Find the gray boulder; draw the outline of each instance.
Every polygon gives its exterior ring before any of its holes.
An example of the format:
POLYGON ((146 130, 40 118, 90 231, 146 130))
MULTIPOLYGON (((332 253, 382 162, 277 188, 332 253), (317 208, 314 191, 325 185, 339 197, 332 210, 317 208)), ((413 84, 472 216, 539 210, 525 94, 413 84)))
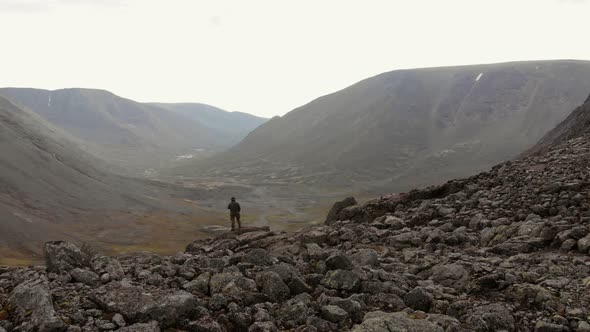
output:
POLYGON ((190 293, 183 291, 175 291, 160 289, 147 291, 140 287, 132 286, 122 282, 112 282, 95 290, 93 296, 93 300, 104 310, 110 312, 119 313, 125 317, 128 321, 147 322, 154 320, 158 321, 162 327, 168 327, 174 325, 179 321, 188 317, 192 311, 198 304, 197 299, 190 293))
POLYGON ((326 218, 325 223, 327 225, 329 225, 340 219, 339 217, 342 210, 345 208, 356 205, 358 204, 354 197, 348 197, 341 201, 339 201, 334 203, 326 218))
POLYGON ((256 322, 249 327, 248 332, 278 332, 279 330, 273 322, 267 321, 265 322, 256 322))
POLYGON ((233 289, 237 289, 245 291, 257 292, 256 282, 254 280, 244 277, 241 273, 237 272, 225 272, 223 273, 218 273, 211 276, 209 283, 209 290, 211 294, 221 293, 225 290, 233 289))
POLYGON ((410 308, 427 312, 430 310, 434 298, 431 292, 427 291, 424 287, 416 287, 405 295, 403 300, 410 308))
POLYGON ((321 281, 321 284, 325 287, 332 289, 351 291, 355 291, 359 288, 361 281, 360 276, 356 273, 352 271, 342 270, 334 270, 332 271, 328 271, 325 276, 321 281))
POLYGON ((431 279, 440 284, 444 286, 451 287, 460 290, 464 290, 469 280, 469 273, 462 265, 456 264, 440 264, 433 267, 431 271, 432 272, 431 279))
POLYGON ((75 268, 84 267, 89 267, 89 257, 73 244, 65 241, 53 241, 45 243, 44 253, 47 269, 50 272, 54 272, 59 273, 64 271, 68 272, 75 268))
POLYGON ((140 323, 121 328, 116 331, 120 332, 159 332, 161 331, 157 322, 155 321, 151 321, 153 322, 145 323, 140 323))
POLYGON ((467 322, 473 331, 480 332, 487 332, 503 330, 511 332, 511 331, 515 331, 515 320, 510 311, 504 305, 495 303, 476 308, 467 320, 467 322))
POLYGON ((100 277, 95 273, 89 270, 78 268, 74 268, 76 269, 73 269, 69 272, 73 280, 77 282, 83 283, 89 285, 93 285, 97 284, 100 280, 100 277))
POLYGON ((13 314, 14 319, 17 323, 22 324, 18 329, 20 331, 34 331, 45 332, 60 331, 64 326, 64 322, 57 315, 54 308, 50 291, 49 285, 46 279, 38 279, 36 280, 28 280, 18 285, 12 292, 8 300, 9 305, 14 309, 13 314))
POLYGON ((444 332, 443 328, 425 319, 417 319, 410 317, 406 312, 387 313, 378 311, 376 312, 370 312, 366 314, 362 323, 353 327, 352 331, 355 332, 444 332))
POLYGON ((246 253, 242 259, 242 262, 247 263, 251 263, 251 264, 264 266, 265 265, 272 265, 275 260, 266 250, 258 248, 251 250, 247 253, 246 253))
POLYGON ((333 305, 326 305, 321 308, 321 316, 328 321, 332 322, 333 323, 337 323, 342 322, 348 318, 348 313, 343 309, 337 306, 333 305))
POLYGON ((268 296, 271 301, 276 303, 281 302, 289 298, 290 294, 290 290, 288 286, 287 286, 276 272, 269 272, 271 271, 261 273, 256 277, 256 281, 261 290, 262 293, 268 296))
POLYGON ((375 250, 371 249, 362 249, 356 253, 352 255, 352 261, 359 265, 360 266, 377 266, 379 263, 379 255, 375 250))
POLYGON ((109 280, 121 280, 126 276, 119 261, 113 258, 108 257, 99 255, 92 258, 91 263, 92 269, 98 274, 102 276, 106 274, 109 276, 109 280))
POLYGON ((336 252, 331 255, 326 259, 325 263, 328 270, 351 270, 353 266, 351 261, 346 255, 341 252, 336 252))

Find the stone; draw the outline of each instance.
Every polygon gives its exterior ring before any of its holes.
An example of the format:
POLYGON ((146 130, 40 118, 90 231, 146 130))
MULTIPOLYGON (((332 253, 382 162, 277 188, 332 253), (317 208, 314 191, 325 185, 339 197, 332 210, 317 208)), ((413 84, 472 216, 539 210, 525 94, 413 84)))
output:
POLYGON ((94 285, 100 282, 100 277, 95 273, 89 270, 78 268, 74 268, 69 272, 73 280, 77 282, 83 283, 89 285, 94 285))
POLYGON ((534 328, 534 332, 568 332, 570 331, 568 327, 560 324, 555 324, 543 321, 537 321, 534 328))
POLYGON ((304 281, 304 280, 297 276, 295 276, 289 281, 288 286, 292 295, 298 295, 303 293, 307 293, 310 294, 313 292, 313 288, 304 281))
POLYGON ((283 281, 277 273, 269 271, 270 272, 264 272, 259 274, 256 279, 257 283, 261 289, 261 292, 266 295, 267 295, 271 302, 275 302, 276 303, 281 302, 289 298, 291 292, 289 288, 283 281))
POLYGON ((577 327, 577 332, 590 332, 590 324, 587 322, 583 321, 579 321, 577 327))
POLYGON ((362 323, 353 327, 351 331, 354 332, 431 332, 444 332, 443 328, 425 319, 414 319, 408 314, 404 312, 388 313, 377 311, 375 312, 370 312, 366 314, 362 323))
POLYGON ((265 322, 256 322, 251 325, 248 330, 248 332, 278 332, 279 330, 273 322, 267 321, 265 322))
POLYGON ((243 291, 248 291, 257 292, 256 282, 254 280, 244 277, 241 273, 237 272, 225 272, 223 273, 217 273, 212 275, 210 279, 209 286, 209 290, 211 294, 221 293, 230 284, 243 291))
POLYGON ((241 261, 245 263, 250 263, 256 265, 264 266, 268 265, 272 265, 276 259, 273 259, 266 250, 258 248, 251 250, 244 255, 241 261))
POLYGON ((352 271, 342 270, 333 270, 327 272, 323 279, 321 280, 321 284, 325 287, 333 289, 350 291, 354 291, 358 289, 360 285, 361 280, 357 273, 352 271))
POLYGON ((346 311, 339 307, 334 305, 326 305, 321 308, 321 317, 333 323, 339 323, 347 319, 348 318, 348 314, 346 311))
POLYGON ((339 201, 334 203, 326 218, 324 224, 329 225, 333 224, 336 221, 340 220, 340 214, 342 210, 348 207, 353 206, 358 204, 354 197, 348 197, 341 201, 339 201))
POLYGON ((406 304, 411 308, 416 310, 420 310, 425 312, 429 312, 434 299, 434 297, 431 292, 422 287, 416 287, 411 291, 406 294, 403 299, 406 304))
POLYGON ((161 331, 157 322, 156 321, 152 321, 148 323, 140 323, 121 328, 116 331, 120 332, 159 332, 161 331))
POLYGON ((510 311, 504 305, 495 303, 476 308, 467 321, 475 332, 483 332, 503 330, 511 332, 515 330, 515 320, 510 311))
POLYGON ((467 283, 469 279, 469 274, 467 270, 461 265, 457 264, 438 264, 432 268, 432 272, 431 279, 436 282, 444 286, 448 287, 452 287, 460 290, 465 289, 467 283))
POLYGON ((211 277, 210 272, 206 272, 201 274, 198 277, 191 281, 184 284, 183 284, 182 288, 192 293, 198 292, 205 295, 209 294, 209 285, 211 277))
POLYGON ((54 272, 58 273, 63 272, 68 272, 75 268, 88 267, 90 258, 77 247, 73 244, 65 241, 53 241, 49 242, 46 242, 44 248, 44 253, 46 265, 49 272, 54 272))
POLYGON ((177 322, 189 316, 192 311, 198 304, 197 299, 190 293, 183 291, 161 290, 153 290, 147 291, 140 287, 122 284, 119 282, 112 282, 97 289, 93 295, 93 300, 104 310, 109 312, 120 313, 126 320, 138 322, 148 322, 155 319, 162 327, 167 327, 172 326, 177 322))
POLYGON ((329 270, 339 270, 337 269, 346 270, 351 270, 353 266, 351 261, 346 255, 341 252, 336 252, 331 255, 327 258, 325 262, 328 269, 329 270))
POLYGON ((91 261, 92 270, 100 275, 108 274, 110 280, 121 280, 126 276, 119 261, 113 258, 108 257, 106 256, 98 255, 93 257, 91 261))
POLYGON ((126 325, 125 319, 124 318, 121 314, 117 313, 115 314, 114 314, 112 318, 112 322, 116 324, 119 327, 125 327, 126 325))
POLYGON ((28 280, 15 287, 8 299, 8 303, 13 309, 13 321, 21 323, 25 323, 30 326, 34 331, 47 332, 58 331, 63 328, 65 324, 55 311, 50 290, 49 285, 46 279, 41 278, 34 280, 28 280))
POLYGON ((588 235, 582 238, 577 241, 577 248, 579 252, 584 253, 588 253, 590 249, 590 235, 588 235))
POLYGON ((375 250, 371 249, 362 249, 356 253, 352 255, 352 261, 356 263, 357 265, 362 266, 376 267, 379 263, 379 255, 375 250))

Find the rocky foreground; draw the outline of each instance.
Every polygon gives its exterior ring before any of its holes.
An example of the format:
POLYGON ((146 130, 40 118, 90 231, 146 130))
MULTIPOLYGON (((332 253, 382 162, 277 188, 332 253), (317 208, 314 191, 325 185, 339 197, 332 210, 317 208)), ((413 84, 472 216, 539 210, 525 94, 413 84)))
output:
POLYGON ((590 139, 583 131, 580 136, 546 148, 532 156, 499 165, 488 172, 428 189, 388 196, 358 206, 353 198, 335 204, 324 225, 311 227, 294 234, 273 232, 266 229, 250 229, 188 244, 185 252, 169 257, 146 253, 112 257, 96 255, 65 242, 46 243, 46 267, 0 268, 0 332, 33 331, 307 331, 491 331, 590 332, 590 139))

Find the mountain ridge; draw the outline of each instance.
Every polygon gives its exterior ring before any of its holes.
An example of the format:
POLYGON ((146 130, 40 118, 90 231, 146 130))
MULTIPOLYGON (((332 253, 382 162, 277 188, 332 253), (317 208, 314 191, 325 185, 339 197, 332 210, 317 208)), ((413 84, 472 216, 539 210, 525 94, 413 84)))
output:
POLYGON ((396 70, 371 77, 342 90, 316 99, 282 116, 273 118, 252 132, 236 146, 208 160, 195 162, 196 169, 212 174, 239 175, 247 168, 259 168, 261 181, 273 177, 295 182, 345 183, 347 178, 362 182, 386 181, 400 188, 407 188, 413 184, 426 184, 483 170, 498 162, 515 157, 533 144, 544 134, 567 116, 568 112, 583 101, 589 89, 590 61, 555 61, 516 62, 495 64, 396 70), (266 179, 261 173, 270 174, 266 179))

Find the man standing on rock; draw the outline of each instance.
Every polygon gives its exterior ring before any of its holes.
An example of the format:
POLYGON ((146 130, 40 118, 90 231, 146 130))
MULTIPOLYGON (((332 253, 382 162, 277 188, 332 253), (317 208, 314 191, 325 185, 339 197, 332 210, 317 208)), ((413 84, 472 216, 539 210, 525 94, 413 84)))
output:
POLYGON ((228 206, 228 208, 230 211, 231 226, 231 230, 234 231, 235 229, 235 221, 237 221, 238 227, 239 230, 241 228, 240 215, 241 208, 239 203, 237 202, 235 197, 232 197, 230 202, 228 206))

